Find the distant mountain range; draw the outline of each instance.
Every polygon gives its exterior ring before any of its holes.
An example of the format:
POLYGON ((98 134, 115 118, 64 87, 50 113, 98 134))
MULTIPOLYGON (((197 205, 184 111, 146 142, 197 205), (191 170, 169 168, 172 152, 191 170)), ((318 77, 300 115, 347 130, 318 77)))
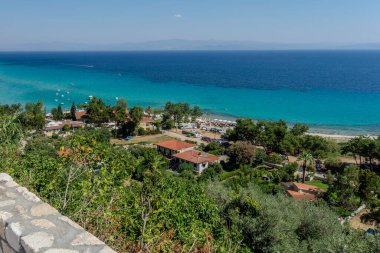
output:
POLYGON ((18 44, 14 44, 10 45, 0 44, 0 51, 140 51, 159 50, 168 51, 173 50, 230 50, 380 50, 380 43, 360 43, 356 44, 342 43, 341 44, 335 43, 270 43, 251 41, 238 41, 216 40, 188 40, 175 39, 171 40, 163 40, 143 42, 133 42, 114 44, 101 45, 99 44, 91 44, 69 43, 61 42, 18 44))

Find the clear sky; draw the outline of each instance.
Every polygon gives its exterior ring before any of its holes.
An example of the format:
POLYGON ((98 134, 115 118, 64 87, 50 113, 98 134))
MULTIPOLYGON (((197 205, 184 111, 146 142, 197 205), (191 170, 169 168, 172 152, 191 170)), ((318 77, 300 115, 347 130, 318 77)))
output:
POLYGON ((380 0, 0 0, 0 44, 54 42, 94 43, 103 44, 171 39, 180 39, 203 40, 213 39, 218 40, 246 40, 281 43, 317 43, 321 42, 338 43, 363 43, 380 42, 380 0))

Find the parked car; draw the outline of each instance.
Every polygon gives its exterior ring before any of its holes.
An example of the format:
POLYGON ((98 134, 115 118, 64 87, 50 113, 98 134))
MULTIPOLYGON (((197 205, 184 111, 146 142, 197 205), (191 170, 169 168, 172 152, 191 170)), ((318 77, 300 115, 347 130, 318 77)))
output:
POLYGON ((207 137, 202 137, 202 139, 200 140, 207 142, 211 142, 212 141, 211 138, 207 137))

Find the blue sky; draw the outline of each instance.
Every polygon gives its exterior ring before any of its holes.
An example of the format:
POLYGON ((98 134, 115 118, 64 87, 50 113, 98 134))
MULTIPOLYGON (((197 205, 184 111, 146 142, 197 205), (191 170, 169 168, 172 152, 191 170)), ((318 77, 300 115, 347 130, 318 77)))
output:
POLYGON ((338 43, 365 43, 380 42, 380 0, 180 0, 33 0, 0 0, 0 44, 54 42, 95 43, 102 44, 172 39, 211 40, 246 40, 281 43, 317 43, 321 42, 338 43))

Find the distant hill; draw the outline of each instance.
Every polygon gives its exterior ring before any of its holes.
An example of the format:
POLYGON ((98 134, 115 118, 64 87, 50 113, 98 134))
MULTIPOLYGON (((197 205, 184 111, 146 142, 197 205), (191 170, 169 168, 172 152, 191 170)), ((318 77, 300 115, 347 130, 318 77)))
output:
POLYGON ((102 44, 91 44, 71 43, 59 42, 41 43, 4 45, 0 44, 0 51, 131 51, 166 50, 237 50, 330 50, 380 50, 380 43, 339 44, 329 43, 271 43, 251 41, 204 40, 189 40, 174 39, 170 40, 162 40, 142 42, 129 42, 125 43, 101 45, 102 44))

